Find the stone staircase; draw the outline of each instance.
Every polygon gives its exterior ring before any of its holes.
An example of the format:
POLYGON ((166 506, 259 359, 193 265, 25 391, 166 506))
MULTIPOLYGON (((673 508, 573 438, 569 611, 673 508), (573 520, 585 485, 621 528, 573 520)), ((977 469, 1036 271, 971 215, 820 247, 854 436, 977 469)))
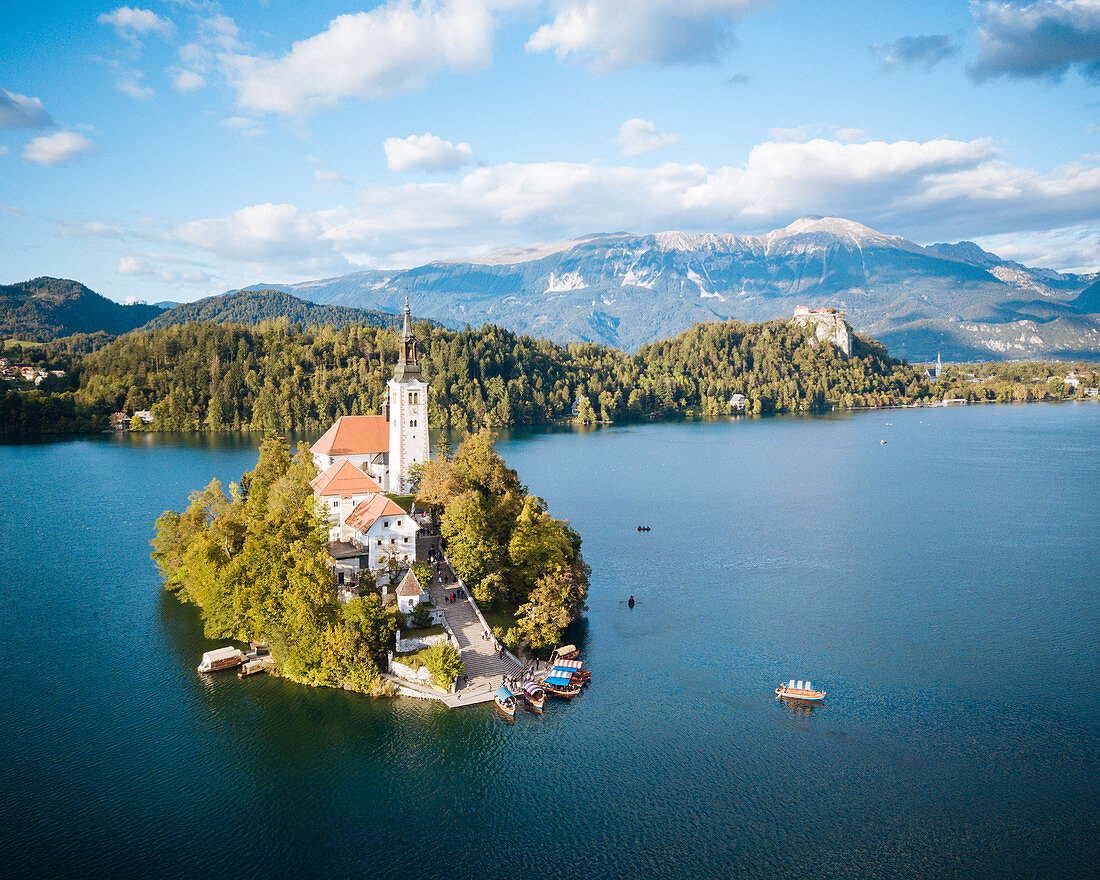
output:
POLYGON ((447 623, 458 641, 461 658, 465 664, 465 673, 469 678, 469 684, 460 686, 459 690, 466 689, 473 690, 500 685, 501 676, 521 678, 524 668, 507 653, 501 659, 493 648, 493 642, 482 637, 485 631, 468 598, 451 604, 444 601, 444 597, 448 592, 457 591, 457 586, 444 587, 434 583, 430 589, 434 606, 443 609, 447 623))

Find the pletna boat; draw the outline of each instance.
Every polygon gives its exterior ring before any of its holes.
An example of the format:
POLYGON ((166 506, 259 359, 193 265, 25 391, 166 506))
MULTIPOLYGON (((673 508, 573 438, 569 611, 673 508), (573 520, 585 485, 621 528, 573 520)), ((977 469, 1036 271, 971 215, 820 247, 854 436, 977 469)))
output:
POLYGON ((522 687, 522 695, 528 707, 538 713, 542 713, 546 698, 546 693, 540 685, 534 681, 526 681, 522 687))
POLYGON ((515 696, 507 687, 502 685, 496 691, 494 697, 494 702, 497 708, 508 718, 514 719, 516 708, 515 696))
POLYGON ((581 691, 581 683, 574 681, 573 670, 555 666, 542 681, 542 686, 548 694, 563 698, 571 698, 577 696, 581 691))
POLYGON ((806 701, 822 701, 826 696, 826 691, 813 689, 811 681, 792 680, 785 685, 781 684, 775 691, 777 700, 782 698, 806 701))
POLYGON ((202 655, 202 661, 197 669, 201 674, 240 666, 245 660, 245 655, 237 648, 229 646, 206 652, 202 655))
POLYGON ((571 659, 575 658, 579 653, 577 649, 574 645, 567 645, 557 648, 552 652, 547 663, 548 668, 555 666, 557 661, 571 659))
POLYGON ((575 683, 586 684, 590 682, 591 678, 591 672, 583 669, 583 661, 575 659, 560 660, 554 665, 553 669, 565 670, 569 671, 575 683))

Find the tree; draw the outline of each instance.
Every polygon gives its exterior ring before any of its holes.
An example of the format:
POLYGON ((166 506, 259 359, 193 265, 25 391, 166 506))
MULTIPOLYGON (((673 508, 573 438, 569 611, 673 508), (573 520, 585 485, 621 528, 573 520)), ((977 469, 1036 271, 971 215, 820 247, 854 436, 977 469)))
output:
POLYGON ((410 625, 414 628, 424 628, 430 626, 432 618, 430 608, 426 602, 420 602, 415 605, 411 613, 407 618, 410 625))
POLYGON ((578 410, 575 420, 582 424, 590 424, 596 421, 597 417, 594 409, 587 396, 581 396, 577 398, 578 410))
POLYGON ((136 412, 132 417, 129 424, 129 431, 139 431, 143 429, 144 425, 143 421, 136 412))
POLYGON ((433 644, 425 652, 424 661, 435 682, 442 687, 450 688, 459 675, 463 673, 466 664, 460 659, 459 651, 449 642, 445 641, 433 644))

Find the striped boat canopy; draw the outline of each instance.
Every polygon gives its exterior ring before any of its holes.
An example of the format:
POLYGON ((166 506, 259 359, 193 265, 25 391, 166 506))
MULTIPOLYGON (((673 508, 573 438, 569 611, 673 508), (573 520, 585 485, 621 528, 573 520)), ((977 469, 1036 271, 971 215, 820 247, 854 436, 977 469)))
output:
POLYGON ((808 680, 805 683, 805 689, 808 690, 812 690, 812 682, 808 680))
POLYGON ((555 663, 555 668, 563 668, 575 670, 578 670, 582 668, 583 662, 579 660, 560 660, 555 663))
POLYGON ((789 680, 789 682, 787 686, 788 688, 793 689, 795 688, 795 680, 789 680))
POLYGON ((558 675, 571 676, 578 670, 572 667, 569 667, 558 664, 553 667, 550 672, 550 675, 558 675))
POLYGON ((544 679, 545 683, 562 687, 571 685, 571 677, 566 674, 551 674, 544 679))
POLYGON ((496 690, 496 697, 503 702, 508 700, 514 698, 514 694, 506 687, 502 685, 496 690))
POLYGON ((528 681, 523 684, 523 690, 534 697, 543 692, 537 682, 532 681, 528 681))

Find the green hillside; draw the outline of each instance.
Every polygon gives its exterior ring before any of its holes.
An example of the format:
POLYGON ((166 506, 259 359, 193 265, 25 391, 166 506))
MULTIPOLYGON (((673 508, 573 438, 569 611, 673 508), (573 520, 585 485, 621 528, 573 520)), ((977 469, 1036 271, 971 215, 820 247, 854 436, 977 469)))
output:
POLYGON ((32 341, 46 341, 79 333, 91 334, 101 331, 116 336, 141 326, 161 313, 158 307, 146 305, 122 305, 102 296, 76 281, 47 277, 41 277, 10 285, 0 285, 0 337, 32 341))
POLYGON ((159 314, 145 326, 151 329, 195 322, 227 323, 255 325, 267 320, 282 318, 306 326, 328 325, 338 327, 353 323, 374 327, 395 327, 401 322, 400 316, 377 310, 311 303, 277 290, 242 290, 179 305, 159 314))

